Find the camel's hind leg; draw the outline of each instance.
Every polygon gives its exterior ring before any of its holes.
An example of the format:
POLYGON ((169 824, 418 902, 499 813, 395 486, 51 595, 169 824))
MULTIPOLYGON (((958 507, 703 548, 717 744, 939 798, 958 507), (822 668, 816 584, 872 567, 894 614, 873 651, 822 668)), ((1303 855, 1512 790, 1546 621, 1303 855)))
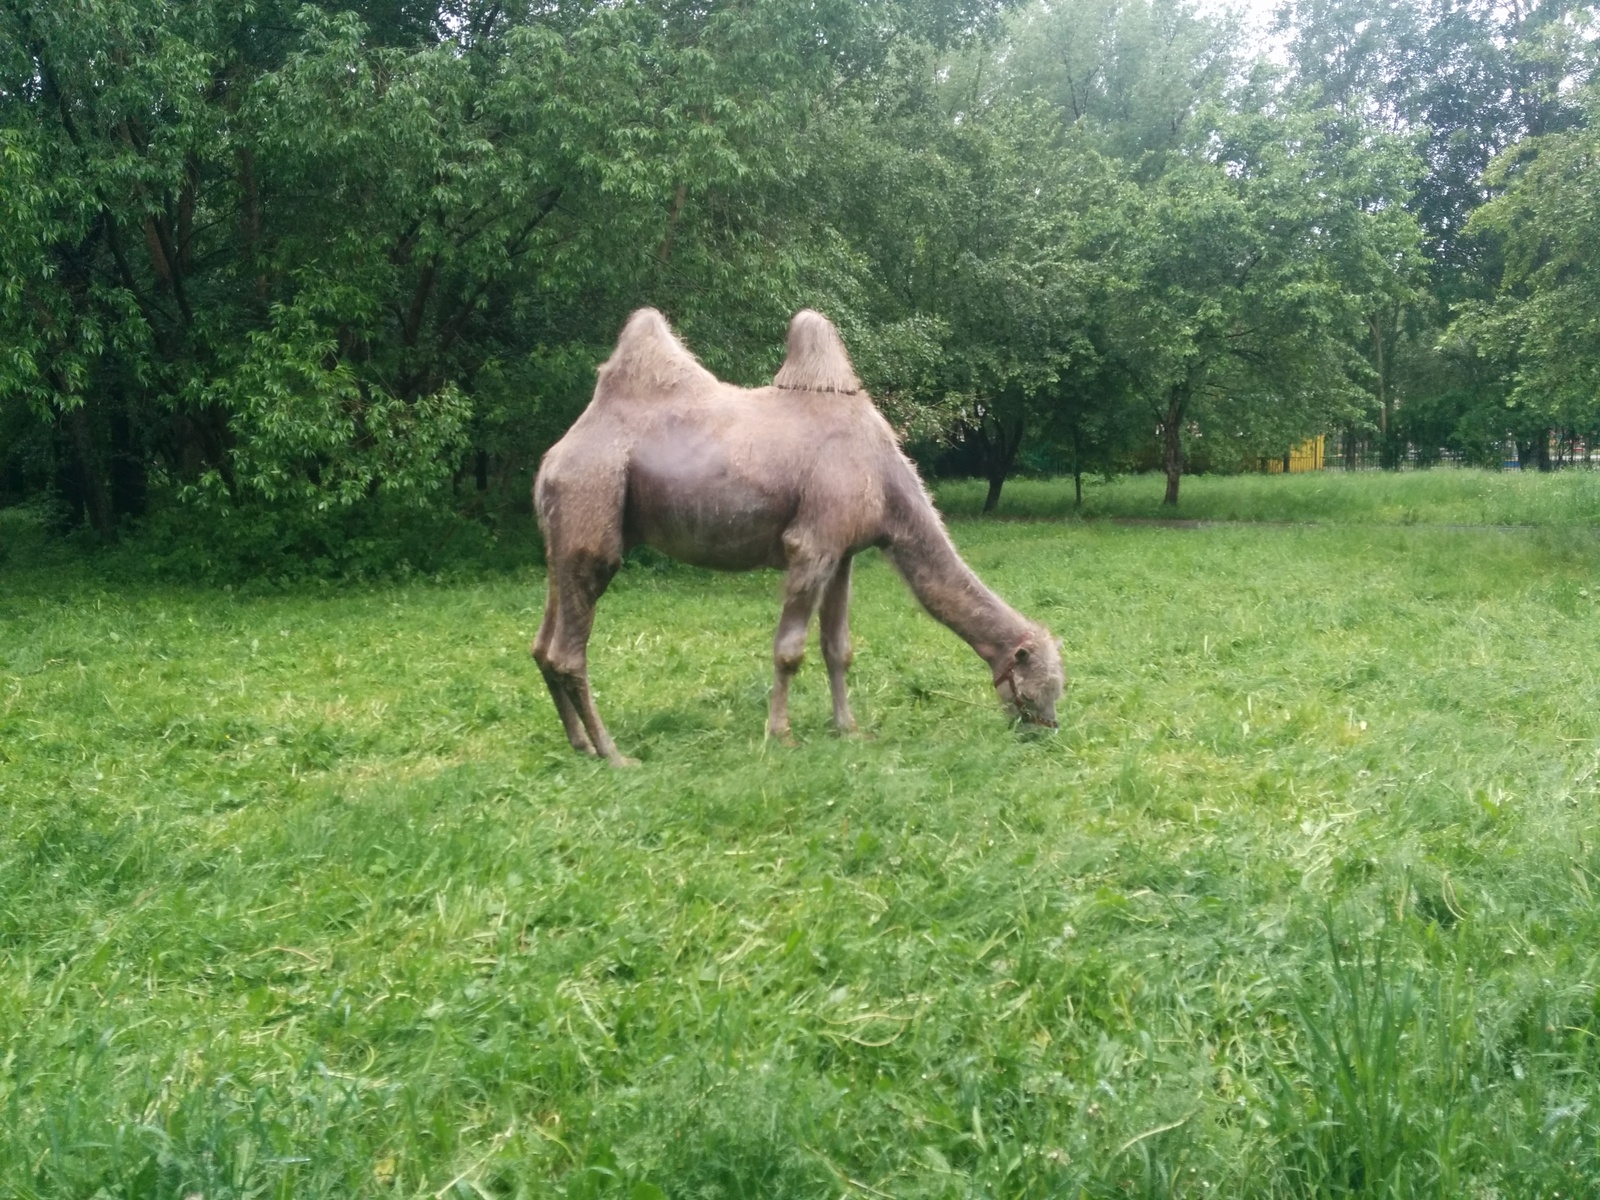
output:
POLYGON ((539 632, 530 649, 552 697, 570 744, 581 753, 595 757, 600 755, 586 733, 579 714, 563 679, 550 663, 549 650, 555 635, 558 607, 558 591, 553 574, 547 592, 547 600, 539 632))
POLYGON ((828 671, 835 729, 842 734, 854 731, 858 725, 849 707, 846 676, 853 657, 848 618, 851 589, 852 559, 846 556, 838 565, 823 594, 820 613, 820 638, 823 658, 828 671))
POLYGON ((597 604, 620 565, 620 557, 580 554, 552 556, 546 616, 531 651, 551 691, 570 741, 578 750, 603 756, 615 766, 633 765, 635 761, 621 754, 606 729, 595 706, 587 674, 586 650, 597 604))
POLYGON ((790 733, 788 702, 790 683, 803 661, 807 631, 812 617, 816 612, 824 590, 835 573, 837 559, 801 559, 791 558, 785 586, 785 599, 774 643, 775 677, 769 712, 768 735, 787 739, 790 733))
POLYGON ((534 486, 534 504, 545 539, 548 570, 547 606, 532 653, 547 684, 571 744, 581 752, 601 755, 617 766, 632 762, 619 753, 597 712, 588 680, 586 652, 597 604, 621 564, 625 470, 621 461, 580 454, 577 468, 571 461, 576 453, 565 438, 547 456, 534 486))

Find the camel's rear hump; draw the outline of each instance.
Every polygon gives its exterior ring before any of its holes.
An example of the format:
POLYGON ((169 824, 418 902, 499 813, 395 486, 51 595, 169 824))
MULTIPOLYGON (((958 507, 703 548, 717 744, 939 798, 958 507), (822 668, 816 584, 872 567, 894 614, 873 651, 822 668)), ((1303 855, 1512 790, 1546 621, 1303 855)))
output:
POLYGON ((595 398, 631 395, 646 399, 664 394, 680 395, 713 391, 721 385, 680 342, 661 313, 653 308, 642 308, 631 314, 622 331, 612 355, 599 369, 595 398))
POLYGON ((786 359, 773 381, 773 386, 781 389, 854 394, 863 390, 838 331, 828 318, 815 310, 805 309, 795 313, 789 329, 786 359))

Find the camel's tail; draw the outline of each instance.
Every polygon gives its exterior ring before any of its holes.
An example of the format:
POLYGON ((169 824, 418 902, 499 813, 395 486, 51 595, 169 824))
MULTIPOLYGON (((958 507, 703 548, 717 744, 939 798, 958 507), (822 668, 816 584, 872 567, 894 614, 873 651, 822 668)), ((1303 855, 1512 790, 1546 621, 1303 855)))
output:
POLYGON ((596 397, 628 394, 645 398, 664 393, 680 393, 718 386, 718 381, 677 338, 661 313, 653 308, 641 308, 632 313, 624 326, 612 355, 599 369, 596 397))
POLYGON ((786 359, 773 381, 775 388, 853 394, 863 390, 837 329, 824 315, 806 308, 796 313, 790 324, 786 359))

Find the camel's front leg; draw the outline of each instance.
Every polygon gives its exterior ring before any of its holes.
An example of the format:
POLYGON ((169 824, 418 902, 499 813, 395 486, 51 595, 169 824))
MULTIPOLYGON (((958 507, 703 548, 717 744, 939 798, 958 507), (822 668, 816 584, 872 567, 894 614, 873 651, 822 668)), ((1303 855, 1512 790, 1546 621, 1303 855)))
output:
POLYGON ((839 563, 823 594, 820 613, 820 638, 823 657, 828 670, 833 709, 833 722, 837 732, 846 733, 854 731, 858 725, 849 707, 846 674, 854 656, 848 625, 848 614, 851 592, 852 559, 847 557, 839 563))
POLYGON ((784 604, 774 643, 775 678, 769 713, 768 735, 787 740, 790 735, 788 704, 790 683, 803 661, 808 626, 821 598, 823 590, 833 573, 834 562, 791 561, 786 581, 784 604))

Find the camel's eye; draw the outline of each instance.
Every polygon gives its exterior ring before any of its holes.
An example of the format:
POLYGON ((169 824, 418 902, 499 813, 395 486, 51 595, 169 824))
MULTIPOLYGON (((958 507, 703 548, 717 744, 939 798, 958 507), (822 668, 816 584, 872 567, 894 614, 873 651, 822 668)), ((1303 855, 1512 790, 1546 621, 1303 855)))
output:
POLYGON ((1015 663, 1019 665, 1025 664, 1029 661, 1030 655, 1030 651, 1025 647, 1019 647, 1016 651, 1014 657, 1015 663))

